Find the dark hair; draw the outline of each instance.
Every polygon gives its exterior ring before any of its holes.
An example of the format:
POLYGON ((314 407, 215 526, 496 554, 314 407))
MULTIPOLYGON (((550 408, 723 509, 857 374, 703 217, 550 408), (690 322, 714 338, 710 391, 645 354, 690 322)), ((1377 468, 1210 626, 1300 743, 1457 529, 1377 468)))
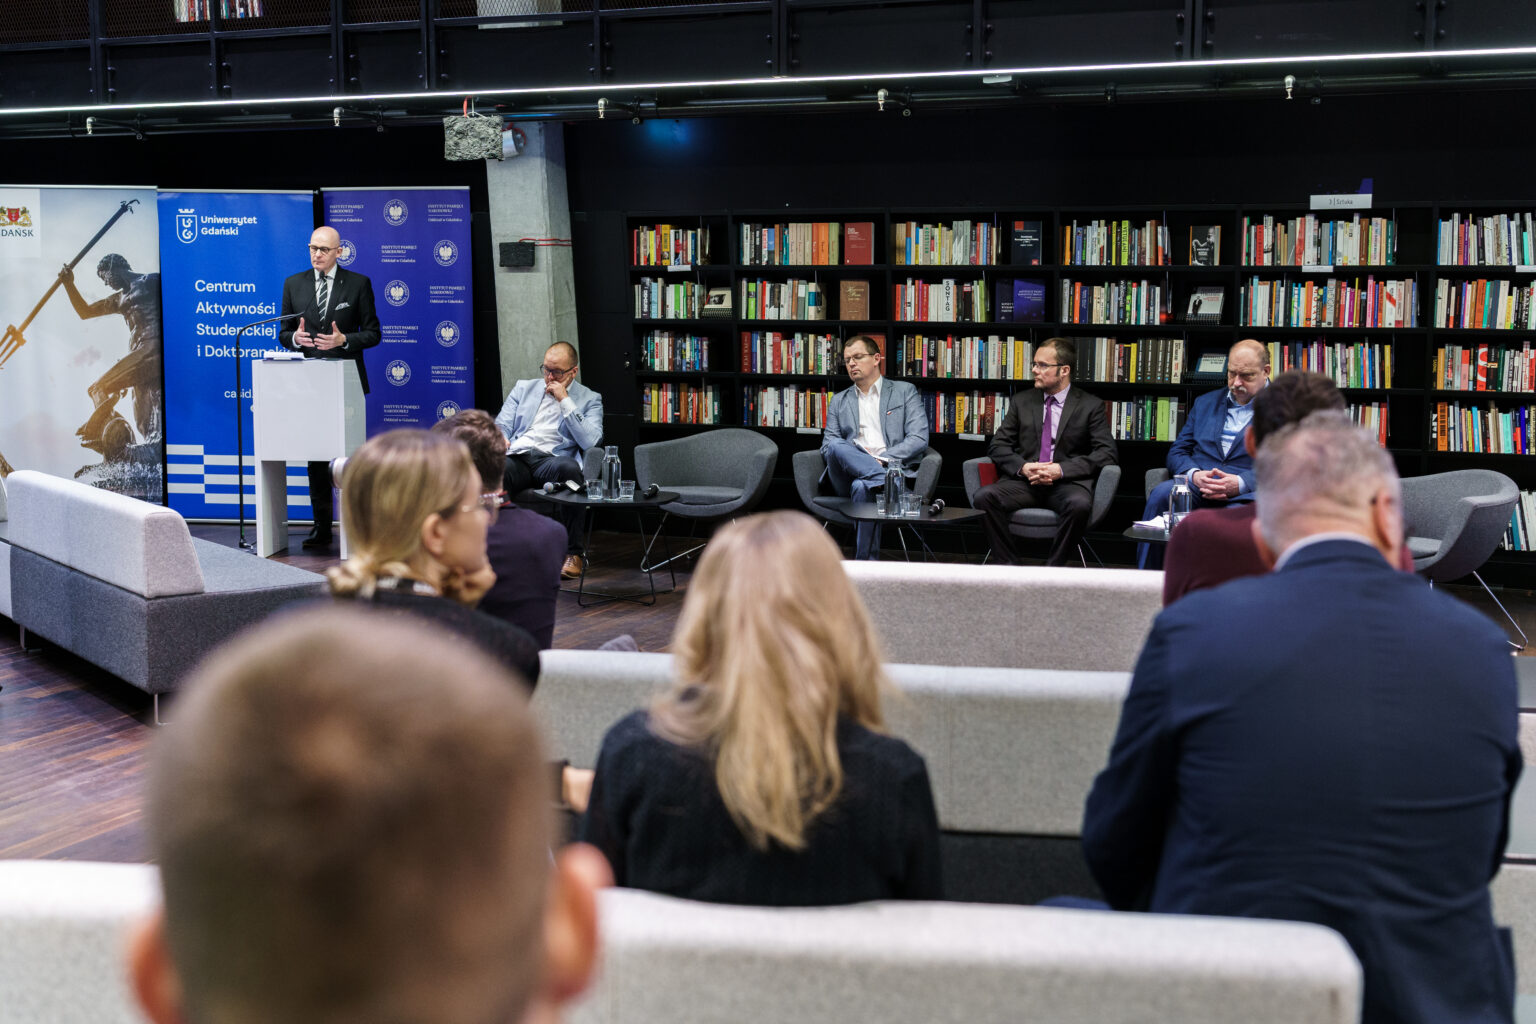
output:
POLYGON ((866 334, 858 334, 844 341, 843 346, 845 352, 849 346, 862 342, 865 347, 865 352, 871 355, 878 355, 880 351, 879 346, 875 339, 866 334))
POLYGON ((488 492, 500 491, 502 486, 508 442, 490 414, 482 410, 470 409, 434 423, 432 430, 447 434, 463 442, 468 448, 474 465, 482 480, 483 489, 488 492))
POLYGON ((1253 399, 1253 415, 1251 427, 1256 448, 1265 438, 1286 426, 1300 421, 1311 413, 1321 410, 1341 410, 1345 408, 1344 398, 1332 380, 1322 374, 1308 371, 1292 370, 1276 375, 1253 399))
POLYGON ((1075 370, 1075 364, 1077 353, 1076 345, 1071 339, 1060 337, 1052 337, 1040 343, 1040 348, 1051 346, 1056 351, 1056 360, 1058 364, 1063 364, 1070 370, 1075 370))

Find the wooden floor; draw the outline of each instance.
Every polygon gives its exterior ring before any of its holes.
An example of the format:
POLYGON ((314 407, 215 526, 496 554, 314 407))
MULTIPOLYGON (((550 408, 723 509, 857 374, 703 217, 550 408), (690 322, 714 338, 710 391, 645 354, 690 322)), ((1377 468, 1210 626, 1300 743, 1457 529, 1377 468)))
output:
MULTIPOLYGON (((129 862, 147 859, 138 806, 145 752, 156 731, 149 697, 77 658, 44 643, 32 652, 21 650, 18 628, 6 618, 0 618, 0 839, 0 858, 54 858, 129 862)), ((659 595, 654 608, 622 602, 579 609, 575 594, 561 594, 554 646, 592 650, 617 634, 631 634, 643 651, 667 650, 687 580, 687 571, 678 571, 676 592, 659 595)), ((644 576, 636 571, 641 544, 633 534, 597 534, 588 584, 596 590, 630 590, 644 585, 644 576)), ((1536 593, 1504 590, 1499 595, 1529 635, 1536 636, 1536 593)), ((302 554, 295 531, 290 554, 280 560, 319 572, 340 559, 302 554)), ((1450 591, 1504 620, 1480 590, 1457 587, 1450 591)), ((234 545, 233 527, 193 527, 194 534, 234 545)), ((174 722, 174 699, 162 702, 162 716, 174 722)), ((660 573, 657 584, 667 585, 666 573, 660 573)))

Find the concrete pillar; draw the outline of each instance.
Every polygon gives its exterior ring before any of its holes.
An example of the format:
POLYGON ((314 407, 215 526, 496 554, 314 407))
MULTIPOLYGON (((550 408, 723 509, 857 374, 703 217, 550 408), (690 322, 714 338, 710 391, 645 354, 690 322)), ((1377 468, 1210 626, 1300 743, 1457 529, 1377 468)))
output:
POLYGON ((495 273, 497 318, 503 393, 516 381, 536 376, 543 353, 551 343, 560 339, 578 345, 572 255, 569 246, 536 246, 532 268, 508 268, 500 266, 500 244, 528 238, 569 239, 571 235, 562 124, 541 122, 518 125, 528 136, 522 155, 486 163, 495 273))

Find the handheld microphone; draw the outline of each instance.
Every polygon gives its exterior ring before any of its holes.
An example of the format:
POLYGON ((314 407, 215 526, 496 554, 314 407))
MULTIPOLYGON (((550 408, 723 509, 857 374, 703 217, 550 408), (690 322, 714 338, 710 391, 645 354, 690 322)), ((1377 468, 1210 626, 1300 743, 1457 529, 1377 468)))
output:
POLYGON ((568 479, 558 484, 552 481, 544 483, 540 489, 543 494, 553 494, 561 485, 573 493, 580 493, 583 489, 582 485, 576 481, 568 479))
POLYGON ((933 501, 928 509, 929 514, 936 516, 946 507, 944 502, 941 498, 933 501))
POLYGON ((556 488, 556 484, 553 482, 545 482, 540 489, 541 493, 546 494, 552 494, 556 488))
POLYGON ((643 497, 647 498, 647 499, 656 497, 659 493, 660 489, 658 484, 654 483, 646 488, 642 493, 643 497))

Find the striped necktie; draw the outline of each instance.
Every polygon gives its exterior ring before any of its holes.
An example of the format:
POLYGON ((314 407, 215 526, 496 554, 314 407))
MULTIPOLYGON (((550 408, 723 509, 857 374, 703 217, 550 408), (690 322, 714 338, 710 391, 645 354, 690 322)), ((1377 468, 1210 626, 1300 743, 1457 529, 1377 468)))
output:
POLYGON ((329 294, 329 287, 327 278, 324 274, 320 274, 316 289, 316 305, 320 313, 323 322, 327 309, 329 294))

